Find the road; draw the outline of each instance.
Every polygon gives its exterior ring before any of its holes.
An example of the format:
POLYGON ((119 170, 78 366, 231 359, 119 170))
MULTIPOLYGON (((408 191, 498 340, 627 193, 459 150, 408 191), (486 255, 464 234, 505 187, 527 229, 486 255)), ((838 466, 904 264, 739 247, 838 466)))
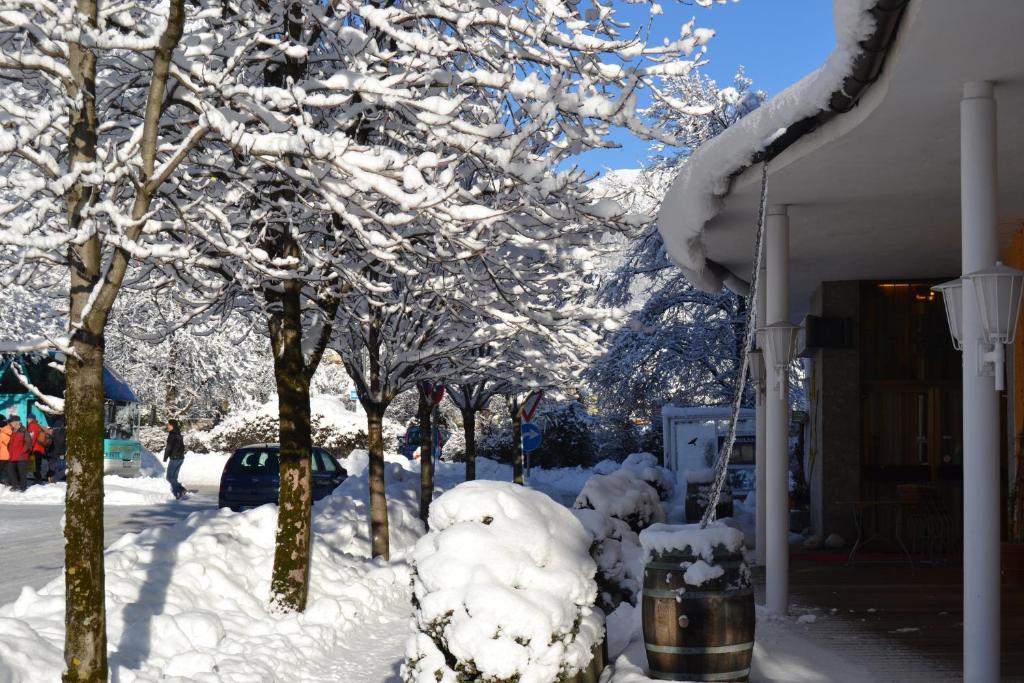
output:
MULTIPOLYGON (((0 605, 16 600, 23 586, 40 588, 59 575, 63 568, 64 542, 61 525, 64 507, 56 505, 20 505, 0 504, 0 605)), ((172 501, 161 505, 139 506, 106 506, 104 523, 105 531, 105 547, 126 533, 136 533, 150 527, 172 524, 184 519, 193 512, 216 508, 217 494, 215 490, 202 490, 181 501, 172 501)))

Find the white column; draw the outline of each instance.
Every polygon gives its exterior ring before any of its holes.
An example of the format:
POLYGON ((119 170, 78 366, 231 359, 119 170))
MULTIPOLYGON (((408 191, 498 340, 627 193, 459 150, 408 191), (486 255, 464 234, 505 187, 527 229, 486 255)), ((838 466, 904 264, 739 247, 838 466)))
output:
MULTIPOLYGON (((756 415, 755 467, 756 491, 756 563, 763 568, 766 562, 765 522, 766 499, 765 488, 766 443, 766 410, 765 397, 768 383, 764 382, 757 390, 755 407, 756 415)), ((759 277, 759 285, 755 302, 757 326, 766 325, 766 285, 765 264, 763 261, 759 277)))
MULTIPOLYGON (((964 680, 973 683, 996 683, 1000 677, 1000 543, 999 404, 992 377, 978 377, 977 359, 982 332, 975 294, 971 283, 965 282, 963 289, 963 409, 964 547, 964 680)), ((994 265, 998 257, 998 236, 996 204, 996 113, 992 83, 973 82, 965 85, 961 105, 961 196, 962 218, 962 270, 967 273, 994 265)))
MULTIPOLYGON (((766 363, 768 388, 765 399, 766 409, 766 450, 764 483, 765 511, 766 608, 777 614, 786 614, 788 607, 788 538, 789 516, 788 491, 788 402, 789 396, 786 372, 777 372, 772 363, 766 363), (783 388, 781 398, 775 386, 778 374, 783 388)), ((766 231, 766 324, 789 321, 789 222, 786 206, 771 206, 768 211, 766 231)))

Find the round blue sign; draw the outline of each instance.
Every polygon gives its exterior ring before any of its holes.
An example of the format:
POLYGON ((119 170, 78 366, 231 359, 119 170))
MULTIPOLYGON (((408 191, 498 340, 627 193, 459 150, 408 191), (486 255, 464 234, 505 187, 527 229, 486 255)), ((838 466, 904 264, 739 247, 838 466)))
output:
POLYGON ((534 451, 541 445, 542 439, 541 429, 535 424, 531 422, 524 422, 522 425, 522 433, 523 451, 534 451))

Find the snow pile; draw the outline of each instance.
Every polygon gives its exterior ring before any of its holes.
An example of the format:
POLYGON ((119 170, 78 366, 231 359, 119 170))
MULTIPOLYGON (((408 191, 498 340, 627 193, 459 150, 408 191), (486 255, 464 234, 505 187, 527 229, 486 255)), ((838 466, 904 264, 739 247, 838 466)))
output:
POLYGON ((429 524, 431 531, 417 543, 413 554, 416 633, 408 640, 403 678, 414 683, 452 683, 469 680, 483 680, 495 682, 546 683, 558 680, 586 668, 603 633, 600 617, 591 607, 596 596, 595 566, 588 553, 591 538, 571 513, 541 493, 509 483, 476 481, 464 483, 441 496, 431 506, 429 524))
POLYGON ((699 146, 682 166, 659 211, 658 226, 670 257, 681 266, 692 283, 708 291, 717 291, 723 284, 721 278, 705 268, 705 251, 703 236, 705 225, 720 212, 733 175, 750 164, 754 155, 796 122, 826 110, 833 93, 840 90, 846 77, 851 74, 855 59, 863 52, 859 44, 873 32, 875 24, 869 11, 878 0, 833 0, 833 11, 836 28, 837 46, 824 65, 735 123, 724 132, 699 146))
MULTIPOLYGON (((195 513, 179 524, 126 535, 112 544, 105 554, 107 610, 111 679, 125 683, 173 678, 208 681, 345 680, 352 663, 343 646, 374 615, 408 610, 410 573, 401 560, 423 531, 415 503, 419 478, 392 462, 387 471, 392 564, 370 560, 366 478, 349 478, 334 494, 314 506, 311 581, 308 606, 304 613, 283 615, 270 611, 270 582, 277 518, 276 506, 269 505, 238 514, 227 510, 195 513)), ((25 587, 16 602, 0 607, 0 682, 13 683, 61 679, 64 629, 64 582, 60 577, 37 592, 25 587)))
POLYGON ((670 553, 689 553, 708 562, 713 562, 716 548, 723 547, 729 553, 739 552, 743 546, 743 536, 742 532, 719 521, 713 521, 705 528, 700 528, 699 524, 674 525, 664 524, 655 524, 643 530, 638 536, 645 553, 645 563, 654 556, 670 553))
MULTIPOLYGON (((279 438, 279 425, 278 402, 275 396, 259 408, 233 413, 212 429, 201 432, 185 432, 185 439, 187 448, 200 453, 229 452, 246 445, 258 443, 276 443, 279 438)), ((365 414, 347 410, 345 399, 339 396, 319 395, 311 398, 311 425, 314 445, 326 448, 342 456, 355 448, 367 448, 367 426, 365 414)), ((385 443, 394 443, 401 430, 393 421, 385 419, 385 443)))
POLYGON ((162 456, 159 456, 143 445, 141 451, 140 473, 146 477, 163 477, 165 474, 165 466, 162 461, 162 456))
POLYGON ((685 470, 684 476, 687 484, 710 484, 714 482, 716 475, 716 471, 713 467, 706 469, 685 470))
MULTIPOLYGON (((104 505, 121 506, 138 506, 159 504, 174 500, 169 484, 165 479, 153 477, 125 478, 114 475, 104 476, 104 505)), ((64 505, 67 487, 65 481, 51 484, 32 485, 24 492, 18 492, 0 485, 0 504, 64 505)))
POLYGON ((197 453, 188 451, 179 473, 179 481, 187 488, 215 488, 219 487, 223 470, 231 454, 226 452, 216 453, 197 453))
POLYGON ((641 588, 643 575, 642 553, 637 534, 624 522, 593 509, 579 509, 572 511, 591 536, 590 554, 597 566, 598 604, 606 613, 610 613, 624 601, 634 604, 641 588))
POLYGON ((603 459, 596 464, 593 468, 593 473, 596 474, 605 475, 610 474, 620 469, 621 463, 615 461, 610 459, 603 459))
POLYGON ((691 586, 698 587, 703 585, 708 582, 723 576, 725 572, 721 566, 709 564, 702 559, 688 564, 684 562, 685 570, 683 578, 685 583, 691 586))
POLYGON ((606 515, 623 521, 632 529, 637 532, 655 522, 664 521, 664 511, 660 503, 657 491, 650 485, 636 476, 631 470, 620 469, 608 475, 595 475, 589 478, 575 501, 574 507, 578 509, 594 509, 606 515))
POLYGON ((671 471, 658 465, 658 460, 656 456, 647 452, 629 454, 623 462, 620 468, 629 471, 655 488, 661 500, 666 501, 673 497, 675 490, 675 477, 671 471))

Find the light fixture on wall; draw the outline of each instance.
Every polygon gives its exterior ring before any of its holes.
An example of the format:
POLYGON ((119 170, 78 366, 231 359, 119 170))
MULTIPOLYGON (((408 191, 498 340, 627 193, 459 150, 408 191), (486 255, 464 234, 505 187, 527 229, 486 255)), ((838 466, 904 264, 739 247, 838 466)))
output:
POLYGON ((1007 267, 998 261, 995 266, 964 275, 963 279, 972 282, 975 293, 984 336, 981 340, 978 356, 979 374, 993 374, 995 378, 995 390, 1002 391, 1005 387, 1005 345, 1013 342, 1017 327, 1024 287, 1024 271, 1007 267))
POLYGON ((962 349, 962 296, 963 284, 962 279, 958 278, 932 287, 931 290, 942 295, 947 317, 950 332, 954 347, 958 351, 962 349))
POLYGON ((758 392, 764 391, 766 379, 766 371, 764 353, 758 348, 753 348, 748 353, 748 362, 751 381, 758 392))
POLYGON ((775 380, 775 388, 780 399, 785 398, 784 390, 788 368, 794 354, 797 336, 800 327, 786 322, 778 322, 759 329, 759 346, 764 350, 766 363, 774 367, 776 371, 775 380))

